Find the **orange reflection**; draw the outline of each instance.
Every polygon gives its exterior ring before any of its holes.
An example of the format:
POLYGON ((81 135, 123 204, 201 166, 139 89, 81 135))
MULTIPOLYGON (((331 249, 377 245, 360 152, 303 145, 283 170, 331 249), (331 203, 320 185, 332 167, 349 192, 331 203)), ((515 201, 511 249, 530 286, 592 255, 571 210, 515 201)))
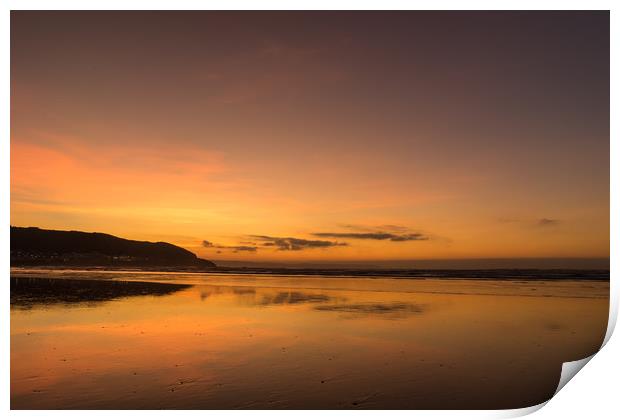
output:
MULTIPOLYGON (((275 278, 220 276, 208 284, 203 283, 163 296, 126 297, 111 301, 13 307, 11 315, 11 408, 428 408, 514 408, 538 403, 551 396, 558 382, 561 362, 582 358, 598 350, 605 332, 608 303, 606 282, 589 282, 587 289, 576 282, 539 282, 529 296, 519 296, 519 283, 498 290, 494 281, 434 281, 406 290, 414 281, 358 279, 275 278)), ((192 282, 192 276, 168 277, 169 281, 192 282)))

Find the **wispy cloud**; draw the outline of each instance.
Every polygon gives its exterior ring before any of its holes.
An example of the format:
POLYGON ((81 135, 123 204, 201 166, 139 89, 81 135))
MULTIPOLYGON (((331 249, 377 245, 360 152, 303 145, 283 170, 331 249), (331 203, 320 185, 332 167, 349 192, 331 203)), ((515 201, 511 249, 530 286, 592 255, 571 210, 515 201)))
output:
POLYGON ((377 226, 373 226, 350 224, 339 225, 343 228, 351 232, 320 232, 312 233, 313 236, 327 238, 340 238, 364 240, 373 240, 399 242, 429 240, 428 236, 422 233, 414 231, 406 226, 391 224, 385 224, 377 226))
POLYGON ((372 226, 355 224, 341 224, 340 227, 349 230, 360 232, 369 232, 382 231, 393 233, 401 233, 410 232, 411 230, 409 227, 400 225, 390 224, 385 224, 376 226, 372 226))
POLYGON ((387 240, 397 242, 428 240, 429 238, 423 234, 419 233, 397 234, 386 232, 320 232, 311 234, 318 237, 333 238, 361 239, 366 240, 387 240))
POLYGON ((327 248, 339 246, 346 246, 349 244, 342 242, 338 242, 319 240, 312 240, 290 237, 277 237, 262 235, 250 235, 251 238, 261 241, 265 241, 262 245, 266 247, 275 247, 279 250, 286 251, 297 251, 306 249, 321 248, 327 248))
POLYGON ((557 226, 562 222, 558 219, 546 218, 534 219, 536 220, 528 219, 499 218, 497 222, 508 224, 520 224, 524 227, 533 227, 531 226, 540 227, 546 227, 557 226))
POLYGON ((235 253, 240 252, 256 252, 258 248, 255 246, 240 245, 238 246, 231 246, 219 245, 209 241, 203 239, 202 246, 206 248, 213 248, 218 250, 218 253, 220 253, 219 250, 226 249, 231 250, 235 253))
POLYGON ((546 218, 542 218, 538 220, 537 224, 540 226, 555 226, 559 224, 560 222, 559 220, 555 219, 546 218))

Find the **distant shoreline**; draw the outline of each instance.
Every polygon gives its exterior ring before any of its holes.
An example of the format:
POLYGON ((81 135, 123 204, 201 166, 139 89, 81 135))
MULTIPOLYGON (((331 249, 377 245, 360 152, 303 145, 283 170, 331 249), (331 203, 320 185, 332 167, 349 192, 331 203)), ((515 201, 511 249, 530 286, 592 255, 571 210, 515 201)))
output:
POLYGON ((481 280, 544 281, 563 280, 596 281, 610 281, 610 270, 540 269, 465 269, 461 270, 451 269, 373 269, 366 270, 352 269, 315 269, 293 268, 254 268, 220 267, 203 270, 184 267, 116 267, 86 266, 82 267, 74 266, 11 266, 11 277, 33 271, 94 271, 147 273, 152 272, 198 274, 222 274, 286 276, 341 277, 399 278, 406 279, 464 279, 481 280))

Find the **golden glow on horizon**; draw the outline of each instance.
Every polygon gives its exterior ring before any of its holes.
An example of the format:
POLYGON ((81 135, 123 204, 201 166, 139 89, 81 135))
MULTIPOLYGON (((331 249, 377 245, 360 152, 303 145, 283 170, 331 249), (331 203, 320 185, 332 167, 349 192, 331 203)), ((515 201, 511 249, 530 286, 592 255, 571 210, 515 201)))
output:
MULTIPOLYGON (((483 183, 470 182, 468 191, 450 188, 450 179, 441 180, 441 173, 434 176, 434 185, 445 182, 445 188, 435 194, 408 194, 408 185, 382 189, 378 174, 364 190, 345 164, 334 168, 328 161, 329 175, 316 174, 295 185, 290 185, 280 177, 252 180, 252 175, 220 154, 196 150, 183 152, 173 147, 159 147, 148 149, 95 147, 91 149, 75 140, 66 140, 52 148, 13 139, 11 158, 11 224, 21 226, 106 232, 133 239, 168 241, 187 248, 205 258, 251 260, 355 260, 465 258, 564 257, 605 257, 608 251, 605 233, 608 229, 607 220, 596 220, 596 209, 565 206, 552 212, 558 220, 542 221, 536 207, 549 208, 545 196, 531 197, 528 205, 503 207, 498 200, 489 201, 483 183), (403 226, 428 236, 428 240, 396 242, 385 240, 319 238, 312 234, 318 232, 380 232, 386 230, 385 225, 403 226), (260 235, 346 242, 349 246, 285 251, 264 247, 248 235, 260 235), (257 252, 235 251, 233 246, 260 246, 257 252), (203 240, 221 244, 223 248, 204 248, 201 244, 203 240), (323 200, 320 196, 320 188, 329 185, 323 200), (511 219, 500 219, 499 214, 510 214, 511 219)), ((294 169, 295 163, 283 161, 283 172, 294 169)), ((492 192, 505 198, 500 185, 495 185, 492 192)))

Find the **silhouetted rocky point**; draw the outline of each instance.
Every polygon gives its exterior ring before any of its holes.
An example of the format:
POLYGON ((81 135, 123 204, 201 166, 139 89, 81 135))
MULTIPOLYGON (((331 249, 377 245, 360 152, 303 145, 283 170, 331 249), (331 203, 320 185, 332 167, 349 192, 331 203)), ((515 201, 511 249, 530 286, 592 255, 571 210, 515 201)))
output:
POLYGON ((193 253, 180 247, 164 242, 153 242, 129 240, 102 233, 91 233, 75 231, 67 231, 47 230, 34 227, 15 227, 11 226, 11 266, 102 266, 145 267, 181 267, 214 268, 215 264, 210 261, 199 258, 193 253))

